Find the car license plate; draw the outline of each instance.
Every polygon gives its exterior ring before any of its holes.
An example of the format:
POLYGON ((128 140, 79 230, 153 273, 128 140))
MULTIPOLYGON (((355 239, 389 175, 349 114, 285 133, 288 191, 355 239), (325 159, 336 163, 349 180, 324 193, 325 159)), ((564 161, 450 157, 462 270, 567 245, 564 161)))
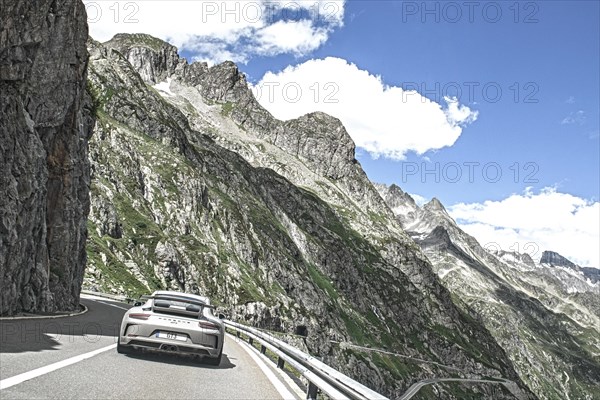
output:
POLYGON ((166 332, 158 331, 155 336, 159 338, 182 341, 187 341, 187 336, 174 333, 170 332, 166 332))

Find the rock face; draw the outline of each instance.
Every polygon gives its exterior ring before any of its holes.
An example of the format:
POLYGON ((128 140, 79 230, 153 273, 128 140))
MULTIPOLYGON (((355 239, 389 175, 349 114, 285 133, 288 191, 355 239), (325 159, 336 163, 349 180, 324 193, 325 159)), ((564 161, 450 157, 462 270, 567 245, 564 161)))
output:
MULTIPOLYGON (((243 76, 233 62, 210 67, 201 63, 190 64, 174 55, 172 46, 145 35, 119 35, 104 45, 90 40, 89 90, 95 100, 97 120, 90 143, 92 208, 89 219, 88 266, 84 283, 87 287, 135 296, 163 287, 208 295, 230 318, 286 334, 312 354, 367 385, 396 399, 416 380, 437 376, 500 376, 517 382, 520 398, 532 396, 516 374, 503 351, 482 325, 455 306, 448 291, 442 286, 423 253, 403 230, 354 157, 354 145, 339 120, 317 112, 292 121, 277 121, 256 102, 243 76), (413 359, 363 349, 367 346, 407 355, 413 359)), ((462 398, 476 394, 496 398, 512 398, 511 392, 493 385, 445 384, 434 389, 444 398, 462 398)))
POLYGON ((564 267, 577 272, 581 274, 592 283, 600 283, 600 269, 596 268, 586 267, 582 267, 572 262, 566 258, 555 252, 549 251, 544 251, 540 260, 540 264, 541 264, 553 267, 564 267))
POLYGON ((179 58, 176 47, 166 44, 162 41, 146 34, 117 34, 111 41, 107 43, 108 47, 113 48, 121 53, 131 64, 139 74, 144 81, 152 83, 158 83, 163 81, 175 71, 180 64, 183 68, 187 63, 179 58))
POLYGON ((540 263, 547 264, 554 266, 558 266, 567 267, 572 269, 576 269, 576 265, 572 262, 566 258, 555 252, 549 251, 544 251, 540 260, 540 263))
POLYGON ((560 399, 571 398, 590 399, 600 397, 600 312, 600 285, 586 278, 577 266, 556 253, 544 252, 540 263, 536 264, 529 254, 502 251, 489 244, 484 248, 473 238, 460 229, 437 199, 417 208, 396 188, 379 185, 382 196, 394 207, 403 226, 424 251, 444 285, 459 299, 458 303, 464 310, 483 323, 508 355, 520 376, 537 396, 543 399, 560 399))
POLYGON ((0 315, 9 315, 22 311, 32 312, 76 309, 85 266, 86 223, 89 206, 89 163, 87 155, 87 143, 92 124, 90 110, 85 110, 85 91, 88 54, 86 44, 88 31, 84 6, 79 0, 53 1, 3 0, 0 11, 2 22, 0 26, 0 170, 0 315))

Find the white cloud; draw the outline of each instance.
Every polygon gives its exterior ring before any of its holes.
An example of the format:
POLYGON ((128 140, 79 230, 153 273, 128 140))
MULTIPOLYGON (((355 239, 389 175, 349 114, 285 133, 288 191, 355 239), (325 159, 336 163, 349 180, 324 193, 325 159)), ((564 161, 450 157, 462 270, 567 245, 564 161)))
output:
POLYGON ((562 125, 575 124, 579 125, 583 125, 585 123, 586 119, 585 112, 582 110, 580 110, 576 112, 571 112, 568 116, 564 118, 561 122, 562 125))
POLYGON ((496 243, 504 251, 517 251, 530 253, 534 258, 539 258, 544 250, 555 251, 583 266, 600 267, 599 243, 600 239, 600 202, 590 201, 565 193, 561 193, 552 188, 546 188, 535 194, 529 189, 522 194, 514 194, 500 201, 486 201, 482 204, 476 203, 467 204, 459 203, 448 208, 450 214, 466 232, 477 238, 481 245, 496 243))
POLYGON ((204 60, 214 63, 229 60, 244 62, 256 55, 292 54, 298 56, 305 55, 322 45, 333 30, 343 26, 345 7, 345 0, 238 0, 234 1, 184 0, 162 0, 137 2, 84 0, 88 14, 90 34, 93 38, 102 42, 109 40, 117 33, 146 33, 165 40, 182 49, 192 52, 195 59, 204 60))
POLYGON ((237 52, 231 49, 227 44, 220 41, 212 41, 207 38, 196 38, 187 42, 185 47, 194 54, 192 61, 205 61, 212 65, 219 63, 226 60, 238 63, 244 63, 248 61, 248 54, 241 52, 237 52))
POLYGON ((429 200, 426 198, 418 194, 410 193, 409 194, 413 199, 418 206, 420 207, 427 203, 429 200))
POLYGON ((454 126, 464 124, 464 125, 469 124, 473 122, 477 119, 478 113, 471 111, 469 107, 459 104, 458 100, 455 98, 444 97, 447 104, 446 114, 448 123, 454 126))
POLYGON ((574 104, 575 102, 575 97, 573 96, 569 96, 565 102, 565 103, 570 104, 574 104))
POLYGON ((255 51, 260 54, 267 55, 274 55, 284 53, 291 53, 297 55, 306 54, 318 48, 327 40, 328 36, 327 28, 315 28, 310 20, 303 20, 301 21, 279 21, 262 29, 257 32, 255 39, 256 46, 255 51))
POLYGON ((279 119, 287 120, 315 111, 326 112, 340 119, 357 145, 366 150, 374 157, 384 156, 394 159, 402 159, 409 150, 423 155, 426 151, 453 145, 462 132, 463 127, 475 121, 478 114, 452 98, 445 98, 445 106, 434 102, 414 91, 407 91, 402 88, 384 85, 380 76, 375 76, 340 58, 329 57, 325 59, 311 60, 296 66, 291 66, 278 73, 268 72, 254 88, 255 95, 261 104, 279 119))

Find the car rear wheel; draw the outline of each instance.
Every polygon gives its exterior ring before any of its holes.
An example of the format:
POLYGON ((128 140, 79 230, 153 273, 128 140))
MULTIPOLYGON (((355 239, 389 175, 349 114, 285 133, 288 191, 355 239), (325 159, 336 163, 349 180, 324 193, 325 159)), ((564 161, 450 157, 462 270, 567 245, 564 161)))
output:
POLYGON ((122 345, 120 341, 120 337, 119 337, 117 345, 117 352, 120 354, 130 354, 134 353, 134 349, 132 347, 124 345, 122 345))

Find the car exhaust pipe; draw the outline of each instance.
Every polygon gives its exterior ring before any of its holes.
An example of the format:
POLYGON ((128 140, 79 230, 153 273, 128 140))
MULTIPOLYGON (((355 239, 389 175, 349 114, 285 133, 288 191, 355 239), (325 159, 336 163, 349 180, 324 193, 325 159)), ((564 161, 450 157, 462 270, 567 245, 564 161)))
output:
POLYGON ((177 351, 177 346, 173 345, 162 345, 161 348, 161 350, 175 352, 177 351))

